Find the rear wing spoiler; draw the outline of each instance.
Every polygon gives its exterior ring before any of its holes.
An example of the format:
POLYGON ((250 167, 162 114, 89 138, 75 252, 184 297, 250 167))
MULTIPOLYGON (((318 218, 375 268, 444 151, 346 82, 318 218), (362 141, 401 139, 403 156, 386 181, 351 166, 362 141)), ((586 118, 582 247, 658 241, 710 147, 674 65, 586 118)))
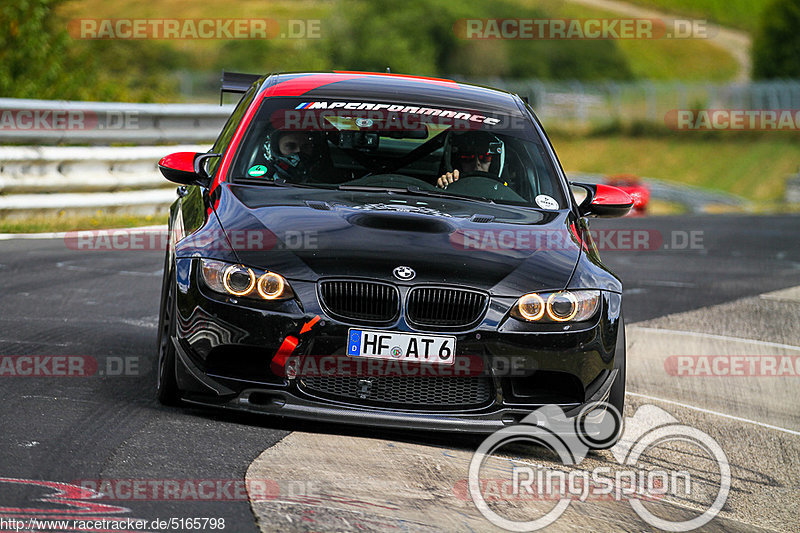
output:
POLYGON ((227 72, 223 70, 221 79, 220 100, 220 105, 222 105, 223 94, 227 92, 230 93, 238 93, 242 94, 246 92, 252 84, 264 76, 260 74, 252 74, 232 72, 227 72))

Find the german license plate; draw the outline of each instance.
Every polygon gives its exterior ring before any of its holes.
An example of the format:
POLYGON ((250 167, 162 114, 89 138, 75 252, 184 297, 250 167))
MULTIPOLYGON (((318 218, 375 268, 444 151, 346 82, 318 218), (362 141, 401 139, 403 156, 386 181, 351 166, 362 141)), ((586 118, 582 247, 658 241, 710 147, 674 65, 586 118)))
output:
POLYGON ((387 331, 365 330, 349 328, 347 356, 360 357, 442 364, 454 364, 454 356, 456 345, 456 340, 455 336, 426 335, 403 333, 387 331))

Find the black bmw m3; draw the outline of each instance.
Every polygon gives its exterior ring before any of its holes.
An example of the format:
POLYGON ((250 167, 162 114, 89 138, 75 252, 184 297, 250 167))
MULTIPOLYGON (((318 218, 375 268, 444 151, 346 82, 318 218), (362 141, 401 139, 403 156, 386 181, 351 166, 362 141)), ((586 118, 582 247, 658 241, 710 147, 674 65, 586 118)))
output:
POLYGON ((446 80, 387 74, 338 72, 265 75, 224 74, 222 89, 244 95, 209 153, 175 153, 160 160, 162 174, 181 185, 169 215, 170 243, 166 254, 159 319, 157 396, 163 404, 195 404, 331 422, 485 433, 513 424, 543 404, 557 404, 571 415, 604 400, 622 411, 625 388, 625 348, 620 281, 602 264, 588 230, 587 216, 624 216, 633 202, 623 191, 605 185, 569 184, 548 139, 529 105, 515 94, 446 80))

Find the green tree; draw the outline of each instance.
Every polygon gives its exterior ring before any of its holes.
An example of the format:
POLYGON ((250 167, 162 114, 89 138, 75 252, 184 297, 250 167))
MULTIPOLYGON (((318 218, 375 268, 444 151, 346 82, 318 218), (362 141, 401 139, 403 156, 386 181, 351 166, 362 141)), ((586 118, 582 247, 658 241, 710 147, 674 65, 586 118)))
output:
POLYGON ((772 78, 800 78, 800 29, 800 0, 776 0, 766 8, 762 14, 761 24, 753 43, 753 77, 757 79, 772 78))
POLYGON ((68 36, 63 28, 58 28, 54 22, 53 11, 55 7, 62 0, 18 0, 4 3, 0 6, 0 95, 7 97, 40 98, 57 98, 67 86, 71 86, 75 72, 68 49, 68 36))
POLYGON ((151 41, 100 40, 94 41, 74 39, 68 32, 66 21, 59 17, 56 8, 66 0, 7 0, 0 3, 0 96, 19 98, 121 101, 161 101, 174 100, 177 96, 177 80, 171 76, 171 71, 183 65, 183 57, 168 45, 151 41))

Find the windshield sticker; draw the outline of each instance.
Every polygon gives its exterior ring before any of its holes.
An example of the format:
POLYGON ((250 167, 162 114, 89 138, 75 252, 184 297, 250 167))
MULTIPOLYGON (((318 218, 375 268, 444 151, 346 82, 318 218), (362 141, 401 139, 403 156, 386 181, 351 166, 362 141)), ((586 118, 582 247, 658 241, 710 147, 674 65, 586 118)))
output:
POLYGON ((272 124, 275 129, 302 131, 369 130, 388 131, 421 130, 426 127, 437 126, 459 130, 468 130, 501 128, 508 118, 503 118, 488 116, 474 110, 457 110, 398 104, 359 102, 327 102, 301 102, 293 109, 276 110, 271 117, 272 124))
POLYGON ((558 210, 560 207, 557 201, 553 198, 547 195, 538 195, 535 199, 536 204, 543 209, 554 210, 558 210))
POLYGON ((261 176, 267 173, 268 171, 267 167, 263 165, 256 165, 251 167, 248 171, 248 175, 255 177, 261 176))
POLYGON ((295 107, 296 110, 333 110, 337 109, 350 110, 356 110, 379 111, 384 110, 391 113, 404 113, 445 118, 450 118, 456 120, 465 120, 492 125, 500 124, 500 119, 489 117, 483 115, 465 111, 451 110, 436 108, 395 104, 372 103, 364 102, 344 102, 340 101, 328 102, 304 102, 295 107))

